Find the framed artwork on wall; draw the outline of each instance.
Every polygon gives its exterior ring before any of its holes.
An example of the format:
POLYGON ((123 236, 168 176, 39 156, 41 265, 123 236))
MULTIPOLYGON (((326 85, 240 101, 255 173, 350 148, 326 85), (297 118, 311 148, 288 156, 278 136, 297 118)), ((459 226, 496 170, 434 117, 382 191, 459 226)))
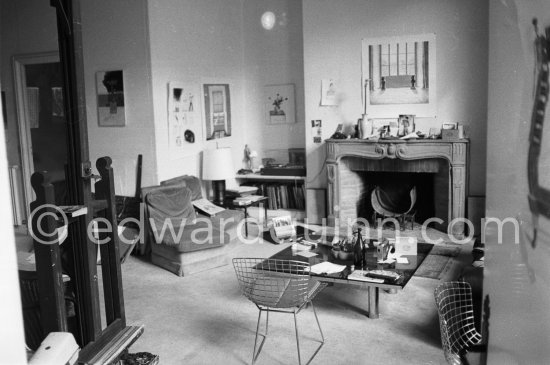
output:
POLYGON ((290 124, 295 123, 295 109, 294 88, 294 84, 284 84, 282 85, 267 85, 264 89, 264 99, 266 120, 267 124, 290 124))
POLYGON ((118 127, 126 125, 125 114, 124 84, 123 79, 123 70, 116 70, 114 71, 102 71, 96 73, 96 86, 97 94, 98 116, 98 122, 99 126, 118 127))
POLYGON ((370 118, 392 118, 397 114, 409 114, 418 117, 436 117, 436 39, 435 34, 424 34, 393 37, 362 39, 362 74, 364 87, 362 91, 363 97, 363 108, 370 118))
POLYGON ((203 84, 203 104, 205 120, 205 132, 207 141, 231 136, 231 108, 230 89, 229 84, 203 84))

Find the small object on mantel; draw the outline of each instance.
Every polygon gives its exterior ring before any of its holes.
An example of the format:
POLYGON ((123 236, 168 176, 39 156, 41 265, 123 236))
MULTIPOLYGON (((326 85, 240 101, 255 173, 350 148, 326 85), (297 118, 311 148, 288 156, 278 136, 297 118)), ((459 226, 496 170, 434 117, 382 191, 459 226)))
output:
POLYGON ((441 131, 441 135, 443 140, 455 140, 459 139, 459 130, 457 129, 442 129, 441 131))
POLYGON ((338 126, 335 132, 331 137, 331 139, 347 139, 348 137, 343 132, 343 124, 338 124, 338 126))

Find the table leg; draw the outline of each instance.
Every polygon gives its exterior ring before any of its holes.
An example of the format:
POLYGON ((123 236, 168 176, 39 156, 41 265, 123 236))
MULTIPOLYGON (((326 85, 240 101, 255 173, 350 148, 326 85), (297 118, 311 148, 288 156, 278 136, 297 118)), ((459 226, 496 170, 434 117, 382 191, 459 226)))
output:
POLYGON ((245 204, 244 208, 245 224, 245 235, 248 239, 248 222, 247 218, 248 218, 247 210, 247 206, 245 204))
POLYGON ((268 211, 267 203, 266 205, 264 201, 263 205, 264 209, 264 227, 267 227, 268 211))
POLYGON ((370 286, 368 288, 368 317, 372 319, 376 319, 379 318, 379 288, 370 286))

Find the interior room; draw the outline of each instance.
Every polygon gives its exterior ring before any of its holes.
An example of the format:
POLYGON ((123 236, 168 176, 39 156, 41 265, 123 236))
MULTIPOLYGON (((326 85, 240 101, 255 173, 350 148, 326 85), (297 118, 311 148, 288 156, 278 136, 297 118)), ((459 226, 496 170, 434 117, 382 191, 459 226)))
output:
POLYGON ((4 299, 0 305, 0 348, 6 363, 44 363, 113 364, 299 363, 342 364, 408 363, 417 364, 544 364, 549 362, 550 248, 550 164, 545 131, 550 59, 550 2, 543 0, 134 0, 9 0, 0 2, 0 81, 4 148, 0 148, 1 226, 4 242, 0 249, 4 299))

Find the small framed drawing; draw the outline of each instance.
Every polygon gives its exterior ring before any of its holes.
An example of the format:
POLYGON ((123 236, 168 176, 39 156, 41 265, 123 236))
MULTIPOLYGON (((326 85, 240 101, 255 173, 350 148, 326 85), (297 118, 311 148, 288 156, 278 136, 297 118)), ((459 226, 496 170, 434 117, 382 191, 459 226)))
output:
POLYGON ((117 70, 113 71, 104 71, 96 73, 97 102, 98 106, 98 122, 99 126, 119 127, 126 125, 125 116, 125 108, 124 91, 123 74, 123 70, 117 70))
POLYGON ((294 88, 294 84, 286 84, 282 85, 267 85, 264 89, 264 99, 266 114, 266 120, 267 124, 290 124, 295 123, 295 109, 294 88))
POLYGON ((398 137, 402 137, 407 135, 415 131, 415 115, 406 115, 402 114, 404 115, 399 115, 398 124, 398 131, 397 135, 398 137))
POLYGON ((231 136, 231 104, 229 84, 203 84, 203 103, 205 119, 206 140, 212 140, 231 136))

